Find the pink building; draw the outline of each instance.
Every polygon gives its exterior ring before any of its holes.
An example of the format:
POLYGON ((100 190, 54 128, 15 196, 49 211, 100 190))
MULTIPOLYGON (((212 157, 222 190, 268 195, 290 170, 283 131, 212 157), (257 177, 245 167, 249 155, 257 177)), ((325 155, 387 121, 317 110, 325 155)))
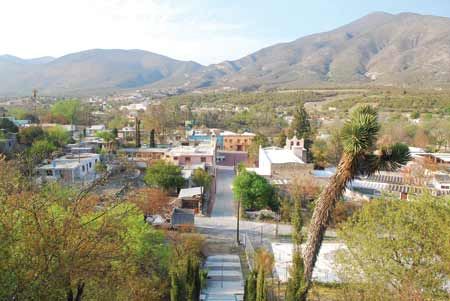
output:
POLYGON ((206 145, 201 145, 197 146, 182 146, 176 147, 169 149, 166 153, 166 160, 170 161, 176 165, 183 166, 188 166, 205 164, 208 167, 215 167, 215 150, 214 146, 206 145))

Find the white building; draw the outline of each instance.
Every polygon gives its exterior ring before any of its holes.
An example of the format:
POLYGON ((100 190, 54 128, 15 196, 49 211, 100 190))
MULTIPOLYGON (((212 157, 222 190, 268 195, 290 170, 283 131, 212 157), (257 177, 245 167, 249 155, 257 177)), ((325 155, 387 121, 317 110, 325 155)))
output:
POLYGON ((106 130, 106 126, 104 124, 101 124, 97 125, 93 125, 89 127, 86 128, 86 135, 91 137, 96 135, 96 133, 101 132, 106 130))
POLYGON ((95 165, 100 162, 100 157, 98 154, 90 153, 83 153, 85 154, 67 155, 63 156, 54 160, 49 164, 37 168, 38 175, 45 180, 52 181, 60 181, 68 183, 83 182, 89 182, 95 180, 96 173, 95 170, 95 165))

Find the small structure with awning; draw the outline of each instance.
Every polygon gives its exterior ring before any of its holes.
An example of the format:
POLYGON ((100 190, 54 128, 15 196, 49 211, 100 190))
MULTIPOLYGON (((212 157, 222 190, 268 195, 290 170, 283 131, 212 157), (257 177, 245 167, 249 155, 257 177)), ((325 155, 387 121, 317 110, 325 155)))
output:
POLYGON ((189 209, 193 209, 197 213, 198 213, 202 205, 202 201, 203 187, 193 187, 191 188, 185 188, 180 190, 178 197, 181 203, 181 208, 189 209))

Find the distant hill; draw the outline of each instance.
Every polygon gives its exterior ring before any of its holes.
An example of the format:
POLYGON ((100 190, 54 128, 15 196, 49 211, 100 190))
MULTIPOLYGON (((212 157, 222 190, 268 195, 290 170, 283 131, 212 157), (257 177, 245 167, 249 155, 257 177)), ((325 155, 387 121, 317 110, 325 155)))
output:
POLYGON ((158 81, 165 80, 169 81, 174 85, 182 85, 185 80, 186 75, 198 71, 202 66, 194 62, 179 61, 164 56, 141 50, 107 50, 95 49, 67 55, 56 59, 44 58, 29 60, 24 60, 11 56, 0 56, 0 94, 30 94, 32 89, 37 88, 42 94, 77 94, 89 92, 103 92, 123 89, 138 88, 150 85, 158 81))
POLYGON ((395 15, 384 13, 373 13, 351 23, 331 31, 307 36, 291 42, 274 45, 263 49, 238 60, 210 66, 204 69, 198 79, 199 86, 211 85, 241 87, 300 87, 320 85, 359 84, 441 86, 450 84, 450 19, 447 18, 406 13, 395 15))
POLYGON ((206 66, 193 62, 176 60, 160 55, 140 50, 90 50, 67 55, 60 58, 45 58, 26 60, 11 56, 0 56, 0 95, 27 94, 34 88, 45 94, 70 94, 103 91, 107 92, 124 89, 150 88, 181 88, 188 90, 203 88, 235 87, 243 89, 274 88, 278 87, 291 88, 314 86, 359 85, 363 84, 430 87, 450 86, 450 18, 404 13, 395 15, 378 12, 368 15, 349 24, 331 31, 307 36, 288 43, 277 44, 263 49, 237 60, 206 66))

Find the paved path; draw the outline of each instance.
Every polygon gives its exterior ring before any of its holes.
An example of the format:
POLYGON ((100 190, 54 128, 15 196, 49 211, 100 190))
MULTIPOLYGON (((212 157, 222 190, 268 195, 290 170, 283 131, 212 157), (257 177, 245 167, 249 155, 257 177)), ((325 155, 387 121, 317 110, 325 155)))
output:
POLYGON ((234 301, 243 300, 244 288, 244 284, 239 255, 216 255, 207 257, 205 264, 205 267, 208 271, 207 287, 201 291, 201 301, 234 301))
POLYGON ((213 217, 231 217, 235 216, 235 212, 233 200, 233 195, 231 187, 234 176, 234 170, 218 166, 217 171, 216 193, 214 206, 211 215, 213 217))

